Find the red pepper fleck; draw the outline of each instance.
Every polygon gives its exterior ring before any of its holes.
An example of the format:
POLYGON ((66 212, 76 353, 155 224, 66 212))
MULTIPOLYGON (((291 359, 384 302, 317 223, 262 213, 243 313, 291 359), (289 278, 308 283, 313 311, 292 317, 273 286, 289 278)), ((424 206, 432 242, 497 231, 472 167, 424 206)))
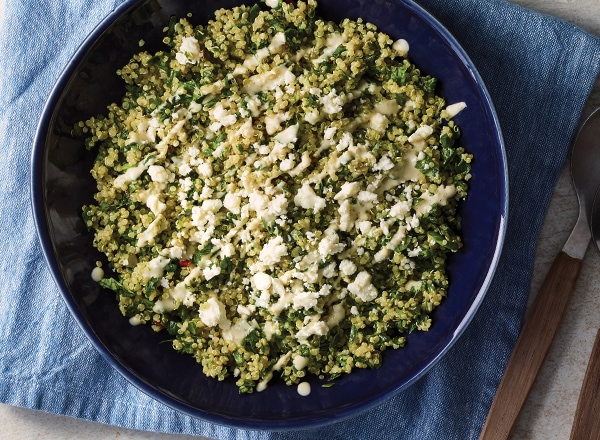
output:
POLYGON ((162 328, 162 324, 158 321, 153 321, 153 325, 157 327, 162 328))
POLYGON ((191 263, 191 261, 189 260, 181 260, 179 263, 180 266, 183 267, 188 267, 191 263))

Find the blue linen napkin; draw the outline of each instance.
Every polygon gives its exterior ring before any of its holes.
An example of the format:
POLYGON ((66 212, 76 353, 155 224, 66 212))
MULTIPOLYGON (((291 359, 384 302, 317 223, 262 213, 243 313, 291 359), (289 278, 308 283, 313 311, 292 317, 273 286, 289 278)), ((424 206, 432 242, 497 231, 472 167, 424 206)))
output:
POLYGON ((477 439, 504 368, 518 334, 527 300, 535 245, 558 172, 564 161, 584 104, 600 68, 600 40, 567 23, 499 0, 418 0, 419 4, 433 14, 453 33, 475 63, 490 92, 500 120, 507 147, 511 196, 506 244, 497 272, 486 299, 468 329, 443 360, 411 388, 373 409, 345 422, 316 430, 285 433, 245 432, 213 425, 181 414, 151 399, 126 382, 94 350, 68 312, 47 269, 37 240, 29 202, 29 160, 34 132, 43 104, 60 72, 85 36, 123 0, 13 0, 6 2, 0 37, 0 256, 0 402, 141 430, 201 435, 221 439, 364 439, 368 438, 429 439, 477 439))

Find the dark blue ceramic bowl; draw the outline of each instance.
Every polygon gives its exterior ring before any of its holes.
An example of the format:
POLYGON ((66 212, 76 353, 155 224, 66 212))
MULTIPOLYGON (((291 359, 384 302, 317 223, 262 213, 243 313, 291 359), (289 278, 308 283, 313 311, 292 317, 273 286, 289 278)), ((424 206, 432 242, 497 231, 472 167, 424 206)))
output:
POLYGON ((375 24, 395 39, 404 37, 410 44, 410 58, 426 73, 439 78, 439 92, 449 103, 465 101, 468 107, 455 118, 463 132, 462 145, 475 156, 469 197, 462 205, 464 248, 450 260, 449 271, 451 283, 448 297, 435 312, 431 331, 410 334, 406 348, 386 352, 382 367, 377 370, 361 370, 338 380, 333 388, 322 388, 316 382, 309 397, 301 397, 294 387, 288 387, 276 381, 263 392, 240 396, 233 381, 220 382, 205 377, 200 366, 189 356, 176 353, 169 345, 158 343, 168 337, 143 326, 133 327, 120 314, 113 294, 103 291, 89 276, 99 256, 80 217, 80 206, 91 201, 96 186, 89 173, 94 157, 68 133, 75 122, 105 111, 105 106, 124 95, 124 85, 115 73, 139 50, 138 41, 143 38, 149 51, 162 49, 162 29, 172 15, 182 16, 192 11, 195 23, 206 23, 217 7, 230 7, 243 2, 232 0, 209 0, 193 2, 182 0, 127 0, 103 21, 75 54, 52 91, 40 122, 32 157, 32 182, 33 208, 41 243, 50 268, 69 309, 95 347, 116 370, 145 393, 187 414, 220 424, 250 429, 286 430, 313 427, 341 420, 365 410, 406 389, 443 357, 472 319, 485 294, 495 270, 503 242, 507 212, 507 179, 505 155, 499 126, 491 101, 475 68, 451 35, 433 18, 412 2, 399 0, 320 0, 320 16, 332 20, 360 17, 375 24))

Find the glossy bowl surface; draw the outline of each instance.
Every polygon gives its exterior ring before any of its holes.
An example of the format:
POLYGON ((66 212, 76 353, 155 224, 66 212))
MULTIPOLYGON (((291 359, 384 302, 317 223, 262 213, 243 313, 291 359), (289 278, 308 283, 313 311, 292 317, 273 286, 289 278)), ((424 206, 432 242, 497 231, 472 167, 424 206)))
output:
POLYGON ((471 320, 486 293, 497 264, 505 234, 507 209, 507 172, 502 136, 492 103, 474 66, 452 36, 430 15, 410 1, 319 0, 319 15, 336 22, 345 17, 370 21, 395 39, 404 37, 410 44, 409 57, 425 72, 439 79, 438 93, 450 103, 464 101, 468 107, 455 118, 462 131, 462 145, 475 156, 469 197, 461 206, 464 248, 451 258, 449 266, 451 285, 448 298, 434 313, 431 331, 410 334, 406 348, 386 352, 382 367, 377 370, 359 370, 338 380, 333 388, 321 388, 316 380, 308 397, 299 396, 294 387, 288 387, 276 381, 263 392, 240 396, 233 380, 221 382, 206 377, 191 356, 179 354, 167 344, 159 344, 169 335, 157 334, 146 326, 133 327, 120 314, 113 294, 105 293, 89 276, 99 256, 81 219, 80 206, 91 202, 95 184, 89 173, 94 157, 80 142, 68 136, 72 125, 78 121, 103 112, 111 101, 120 101, 125 86, 115 72, 140 50, 137 42, 144 38, 148 52, 162 49, 162 29, 172 15, 181 16, 192 11, 194 23, 206 23, 217 7, 230 7, 243 2, 230 0, 188 2, 183 0, 137 0, 125 2, 102 22, 78 50, 61 75, 48 100, 39 124, 32 155, 32 190, 33 210, 42 247, 52 273, 70 311, 98 351, 119 373, 144 392, 164 403, 190 415, 223 425, 249 429, 287 430, 314 427, 341 420, 374 406, 411 385, 426 372, 448 351, 471 320))

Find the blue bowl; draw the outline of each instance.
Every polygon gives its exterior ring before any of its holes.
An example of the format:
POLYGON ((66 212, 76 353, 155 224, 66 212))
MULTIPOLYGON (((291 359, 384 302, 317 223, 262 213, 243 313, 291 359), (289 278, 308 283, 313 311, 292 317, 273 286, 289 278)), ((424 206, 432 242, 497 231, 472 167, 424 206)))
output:
POLYGON ((263 392, 240 396, 233 380, 218 381, 206 377, 192 357, 175 352, 168 344, 160 344, 169 336, 156 333, 146 326, 132 327, 120 313, 113 294, 105 292, 89 276, 100 255, 92 246, 92 237, 85 227, 80 214, 81 205, 92 202, 95 184, 89 173, 95 154, 86 150, 80 141, 69 137, 70 128, 78 121, 103 112, 110 102, 119 102, 125 91, 124 85, 115 72, 139 51, 138 40, 145 39, 147 51, 164 50, 162 29, 172 14, 180 17, 192 11, 194 23, 207 23, 216 8, 233 6, 245 2, 230 0, 191 2, 180 0, 127 0, 105 19, 83 44, 66 67, 50 96, 40 121, 32 155, 32 188, 33 208, 39 236, 49 267, 70 311, 99 353, 121 374, 143 392, 184 413, 215 423, 246 429, 283 430, 311 428, 342 420, 374 406, 409 387, 443 357, 468 325, 483 299, 496 267, 505 234, 507 211, 507 174, 505 154, 499 125, 491 100, 473 64, 451 35, 430 15, 411 1, 319 0, 319 14, 326 19, 338 21, 345 17, 373 22, 394 39, 405 38, 410 44, 409 56, 424 72, 439 79, 438 93, 450 103, 465 101, 468 107, 455 118, 462 131, 461 144, 474 155, 469 197, 461 205, 464 247, 449 260, 450 287, 448 297, 434 313, 431 331, 410 334, 405 348, 385 352, 383 365, 378 370, 358 370, 337 380, 334 387, 324 389, 315 383, 308 398, 300 396, 295 389, 276 381, 263 392))

